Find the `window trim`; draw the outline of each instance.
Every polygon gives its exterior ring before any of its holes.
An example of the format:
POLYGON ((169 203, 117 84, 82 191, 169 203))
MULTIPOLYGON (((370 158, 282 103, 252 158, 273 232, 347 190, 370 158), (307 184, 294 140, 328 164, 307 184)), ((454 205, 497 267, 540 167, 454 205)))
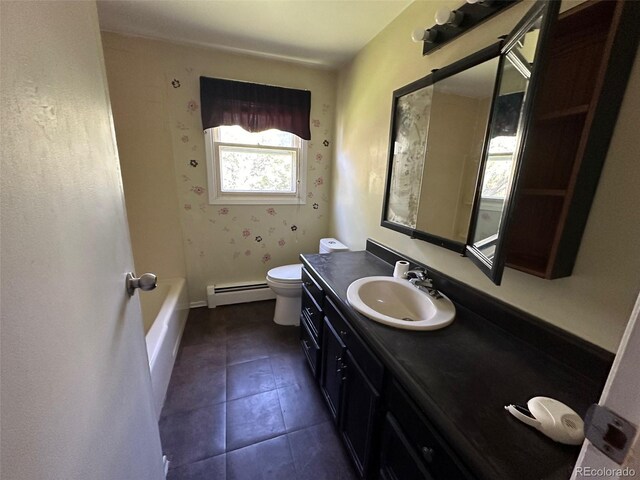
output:
MULTIPOLYGON (((513 161, 513 152, 503 152, 499 153, 489 154, 487 157, 487 163, 492 162, 496 162, 513 161)), ((504 202, 506 196, 485 196, 482 190, 480 196, 482 200, 497 201, 504 202)), ((508 190, 512 180, 513 171, 511 171, 509 175, 509 180, 506 189, 508 190)), ((513 164, 512 167, 513 170, 513 164)))
POLYGON ((298 143, 297 147, 282 147, 265 145, 218 142, 217 127, 204 130, 209 204, 220 205, 273 205, 292 204, 301 205, 306 204, 307 184, 307 146, 308 142, 294 135, 298 143), (297 187, 295 193, 283 193, 271 192, 267 193, 257 192, 222 192, 220 183, 219 164, 217 160, 217 145, 225 145, 260 149, 293 150, 297 151, 296 172, 296 179, 297 187))

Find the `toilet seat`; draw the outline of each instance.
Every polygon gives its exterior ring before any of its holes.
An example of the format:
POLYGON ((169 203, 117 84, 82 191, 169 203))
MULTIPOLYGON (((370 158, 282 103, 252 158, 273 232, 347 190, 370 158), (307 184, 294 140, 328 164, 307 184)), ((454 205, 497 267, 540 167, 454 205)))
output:
POLYGON ((301 275, 302 263, 296 264, 286 265, 278 267, 272 269, 267 272, 267 279, 281 284, 301 284, 301 275))

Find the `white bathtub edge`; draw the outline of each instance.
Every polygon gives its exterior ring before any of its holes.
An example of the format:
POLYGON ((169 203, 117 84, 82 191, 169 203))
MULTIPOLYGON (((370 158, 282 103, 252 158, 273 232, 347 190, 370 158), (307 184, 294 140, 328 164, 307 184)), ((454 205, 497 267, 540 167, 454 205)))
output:
POLYGON ((159 280, 159 285, 169 284, 170 286, 159 312, 145 338, 146 342, 155 405, 157 418, 159 418, 165 398, 177 351, 177 347, 180 342, 188 314, 189 308, 189 302, 186 285, 186 281, 183 277, 159 280))

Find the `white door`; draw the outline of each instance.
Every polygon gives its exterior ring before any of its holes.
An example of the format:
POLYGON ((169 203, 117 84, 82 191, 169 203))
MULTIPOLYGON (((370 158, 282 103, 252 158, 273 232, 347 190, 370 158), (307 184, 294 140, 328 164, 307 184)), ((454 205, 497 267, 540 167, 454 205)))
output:
POLYGON ((160 441, 153 405, 138 296, 127 297, 123 278, 133 266, 95 2, 21 2, 1 1, 0 8, 2 166, 1 171, 1 465, 3 480, 63 479, 68 480, 157 480, 163 478, 160 441))
POLYGON ((640 361, 640 295, 639 295, 619 348, 613 365, 601 397, 599 404, 606 407, 638 427, 635 438, 628 439, 631 445, 630 450, 622 464, 618 464, 606 456, 593 446, 587 439, 584 443, 571 479, 592 478, 607 479, 640 478, 640 373, 639 369, 640 361))

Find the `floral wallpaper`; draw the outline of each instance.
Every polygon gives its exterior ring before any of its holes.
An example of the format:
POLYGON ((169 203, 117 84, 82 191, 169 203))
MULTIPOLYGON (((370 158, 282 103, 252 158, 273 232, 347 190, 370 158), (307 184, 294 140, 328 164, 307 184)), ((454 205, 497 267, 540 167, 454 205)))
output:
MULTIPOLYGON (((313 85, 307 86, 312 92, 311 127, 312 137, 307 148, 307 202, 303 205, 212 205, 208 203, 205 149, 200 116, 199 93, 199 79, 201 75, 216 76, 214 73, 185 64, 181 69, 177 68, 166 81, 169 103, 173 150, 190 291, 192 301, 205 300, 206 285, 263 280, 268 270, 277 266, 298 262, 299 253, 317 251, 319 239, 328 234, 329 184, 332 149, 333 119, 333 97, 324 98, 314 91, 313 85)), ((283 84, 297 88, 301 86, 283 84)))

